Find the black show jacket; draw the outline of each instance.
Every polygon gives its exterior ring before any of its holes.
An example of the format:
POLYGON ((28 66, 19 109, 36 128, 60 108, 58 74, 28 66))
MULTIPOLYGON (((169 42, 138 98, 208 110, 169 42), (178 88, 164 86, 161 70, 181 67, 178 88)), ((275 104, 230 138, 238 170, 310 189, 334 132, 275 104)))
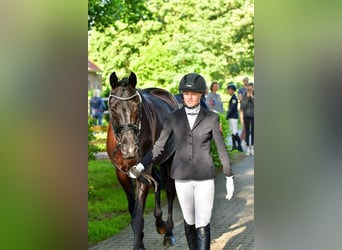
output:
POLYGON ((221 132, 219 128, 220 121, 218 114, 201 108, 196 119, 192 129, 190 127, 184 107, 180 109, 168 114, 166 119, 163 124, 163 128, 158 139, 155 143, 152 152, 155 161, 162 153, 169 137, 173 134, 173 138, 175 147, 175 154, 172 165, 171 172, 171 178, 181 180, 200 180, 211 179, 215 177, 215 167, 210 152, 210 144, 212 139, 214 139, 219 155, 223 167, 223 171, 226 176, 232 176, 233 174, 231 168, 227 149, 221 132))

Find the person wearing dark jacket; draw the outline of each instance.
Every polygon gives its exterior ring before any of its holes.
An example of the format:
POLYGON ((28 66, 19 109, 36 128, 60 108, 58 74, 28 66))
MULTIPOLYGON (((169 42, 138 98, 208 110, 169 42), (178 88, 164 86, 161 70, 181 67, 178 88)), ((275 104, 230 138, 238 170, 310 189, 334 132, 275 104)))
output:
POLYGON ((249 83, 247 89, 246 95, 244 96, 242 101, 241 104, 241 108, 243 112, 244 126, 245 126, 246 134, 246 142, 247 146, 246 155, 254 155, 254 85, 253 83, 249 83), (251 136, 251 141, 250 139, 251 136))
POLYGON ((190 250, 195 250, 199 249, 204 250, 210 249, 210 223, 214 201, 214 192, 215 190, 214 179, 216 173, 214 163, 210 153, 210 142, 214 140, 223 166, 223 170, 226 180, 226 199, 231 200, 234 190, 234 186, 233 175, 226 146, 219 126, 220 122, 218 114, 214 112, 204 109, 200 104, 201 97, 206 90, 206 84, 205 80, 201 75, 194 73, 184 75, 180 82, 179 89, 183 96, 184 106, 178 110, 168 114, 159 137, 155 143, 151 154, 147 154, 141 162, 131 168, 130 173, 131 178, 138 178, 143 170, 153 161, 158 162, 158 157, 164 152, 164 147, 170 136, 173 136, 175 148, 175 154, 171 168, 171 176, 175 181, 176 190, 178 199, 183 215, 185 232, 188 245, 190 250))
POLYGON ((98 89, 94 89, 93 92, 93 96, 90 101, 90 116, 97 119, 97 124, 101 126, 102 125, 103 113, 106 108, 106 107, 103 100, 100 96, 100 90, 98 89))
POLYGON ((241 141, 238 132, 238 99, 235 93, 236 89, 236 88, 235 84, 231 83, 229 83, 227 87, 227 91, 231 98, 229 101, 228 109, 226 119, 228 120, 231 132, 232 142, 232 150, 239 150, 240 152, 244 152, 241 145, 241 141))

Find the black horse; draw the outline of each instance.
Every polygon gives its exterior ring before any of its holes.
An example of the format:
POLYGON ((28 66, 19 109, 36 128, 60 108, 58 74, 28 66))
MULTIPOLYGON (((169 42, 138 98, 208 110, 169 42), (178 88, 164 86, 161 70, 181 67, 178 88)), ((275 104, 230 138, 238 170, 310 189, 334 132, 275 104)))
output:
POLYGON ((170 178, 170 170, 174 153, 174 147, 172 137, 170 139, 161 158, 158 158, 158 166, 152 165, 146 166, 142 176, 137 179, 130 179, 128 172, 131 167, 137 164, 147 153, 151 153, 152 148, 160 133, 162 125, 167 113, 172 111, 178 109, 178 104, 173 95, 163 89, 153 88, 149 88, 142 90, 136 89, 137 80, 136 75, 132 72, 128 78, 124 78, 119 81, 114 71, 110 77, 110 82, 112 89, 109 96, 108 104, 110 119, 110 123, 107 134, 107 152, 115 168, 118 179, 125 191, 128 203, 128 209, 131 215, 131 224, 134 234, 134 240, 133 249, 145 249, 143 242, 144 232, 144 220, 143 215, 150 184, 155 186, 155 207, 154 212, 156 229, 159 234, 165 234, 164 239, 164 244, 175 245, 175 239, 173 235, 173 220, 172 216, 173 208, 173 202, 176 194, 174 180, 170 178), (160 190, 165 186, 168 202, 168 215, 166 223, 162 220, 162 212, 160 204, 160 190))

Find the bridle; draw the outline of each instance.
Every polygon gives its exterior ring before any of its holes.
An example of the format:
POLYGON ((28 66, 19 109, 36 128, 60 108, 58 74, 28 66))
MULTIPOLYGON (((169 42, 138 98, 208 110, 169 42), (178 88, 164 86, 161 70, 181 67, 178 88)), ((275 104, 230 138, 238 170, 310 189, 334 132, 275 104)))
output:
POLYGON ((121 139, 120 134, 121 134, 126 131, 133 130, 135 135, 135 142, 137 146, 139 140, 141 128, 142 107, 142 99, 141 95, 138 91, 134 91, 136 92, 132 95, 128 97, 123 97, 110 93, 108 98, 108 102, 109 112, 112 128, 115 136, 117 140, 117 144, 115 149, 113 153, 113 159, 118 149, 121 145, 121 139), (137 96, 139 97, 138 116, 138 124, 130 123, 123 124, 116 126, 114 123, 112 116, 112 112, 110 108, 110 98, 114 98, 123 101, 128 101, 132 99, 137 96))
MULTIPOLYGON (((121 97, 110 93, 108 99, 108 103, 110 119, 114 134, 117 140, 117 144, 112 154, 113 160, 116 153, 121 145, 121 139, 119 135, 123 132, 130 130, 133 130, 136 136, 135 137, 135 144, 137 145, 139 141, 140 133, 141 129, 142 107, 143 102, 142 101, 142 97, 140 93, 136 90, 134 94, 128 97, 121 97), (122 101, 128 101, 132 99, 137 96, 139 97, 138 116, 138 125, 131 123, 122 124, 118 126, 115 126, 113 120, 112 116, 112 112, 110 108, 110 99, 111 97, 122 101)), ((143 178, 147 180, 149 184, 153 183, 155 188, 155 192, 157 192, 157 186, 158 184, 152 176, 142 171, 141 175, 143 178)), ((121 169, 114 164, 117 169, 123 173, 127 175, 128 175, 128 172, 126 172, 121 169)), ((137 147, 137 150, 139 150, 139 147, 137 147)))

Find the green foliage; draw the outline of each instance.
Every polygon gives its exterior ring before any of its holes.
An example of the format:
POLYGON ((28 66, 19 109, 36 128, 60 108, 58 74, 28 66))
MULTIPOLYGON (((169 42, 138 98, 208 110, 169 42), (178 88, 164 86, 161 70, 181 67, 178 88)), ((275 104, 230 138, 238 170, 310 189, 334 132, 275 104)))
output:
POLYGON ((109 76, 114 70, 120 78, 128 75, 131 70, 137 74, 139 88, 155 86, 167 89, 174 93, 177 92, 177 85, 184 74, 190 72, 196 72, 202 74, 208 82, 215 80, 226 83, 241 75, 252 75, 254 70, 254 2, 250 0, 217 0, 209 1, 187 0, 171 1, 149 0, 144 2, 151 14, 151 18, 141 19, 134 23, 127 23, 124 18, 118 19, 102 31, 93 30, 89 31, 89 55, 103 70, 104 85, 109 85, 109 76))
POLYGON ((102 127, 102 131, 101 132, 97 132, 94 136, 94 140, 93 138, 92 144, 96 145, 98 147, 98 151, 101 152, 106 152, 106 147, 107 135, 107 131, 108 127, 103 125, 102 127))
MULTIPOLYGON (((221 126, 222 128, 222 134, 226 144, 228 150, 228 147, 226 139, 228 135, 229 133, 230 135, 230 131, 229 127, 228 122, 225 118, 225 115, 223 114, 219 114, 221 126)), ((222 166, 221 163, 217 149, 215 144, 214 141, 212 141, 210 147, 210 153, 213 159, 215 168, 218 168, 222 166)), ((231 152, 229 150, 228 154, 231 156, 231 152)))
MULTIPOLYGON (((109 160, 88 161, 88 242, 92 244, 96 243, 116 234, 129 225, 130 221, 130 216, 128 210, 128 206, 126 196, 124 191, 119 183, 115 173, 114 167, 109 160)), ((150 192, 147 198, 145 210, 147 212, 152 211, 154 207, 154 189, 150 187, 150 192)), ((162 200, 165 200, 165 192, 162 192, 162 200)))
POLYGON ((146 2, 143 0, 132 0, 128 1, 120 0, 88 0, 88 30, 92 29, 96 29, 102 31, 107 27, 111 25, 115 25, 115 21, 121 20, 122 21, 129 24, 135 23, 142 19, 147 19, 151 17, 151 13, 149 12, 144 4, 146 2))
POLYGON ((88 116, 88 161, 91 160, 95 160, 95 155, 99 150, 98 146, 96 146, 93 142, 95 138, 95 137, 92 131, 91 132, 91 127, 95 125, 96 125, 96 119, 92 118, 93 117, 88 116))

